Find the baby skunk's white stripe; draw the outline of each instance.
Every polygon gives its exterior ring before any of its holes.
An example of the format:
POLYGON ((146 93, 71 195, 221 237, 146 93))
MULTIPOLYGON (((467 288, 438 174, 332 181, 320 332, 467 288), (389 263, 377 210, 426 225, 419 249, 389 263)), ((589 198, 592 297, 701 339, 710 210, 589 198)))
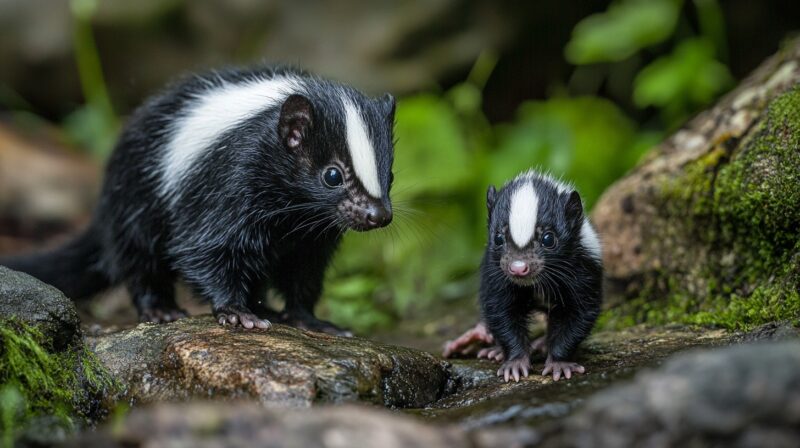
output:
POLYGON ((302 87, 298 79, 289 77, 277 77, 270 79, 256 80, 235 84, 226 84, 200 93, 188 108, 186 114, 175 122, 172 129, 172 137, 166 148, 162 161, 162 180, 161 191, 164 196, 171 196, 194 162, 203 151, 208 150, 221 135, 262 111, 281 102, 292 93, 297 93, 302 87))
POLYGON ((378 176, 376 156, 374 148, 370 139, 368 131, 359 111, 352 101, 343 94, 342 100, 345 112, 345 120, 347 143, 356 177, 359 179, 366 190, 372 196, 379 199, 382 195, 381 188, 378 176))
POLYGON ((526 246, 534 235, 536 226, 538 207, 538 197, 531 182, 525 182, 512 193, 510 208, 509 226, 511 237, 517 247, 521 248, 526 246))
POLYGON ((596 259, 601 261, 602 255, 601 243, 598 236, 588 219, 584 219, 581 230, 581 245, 596 259))

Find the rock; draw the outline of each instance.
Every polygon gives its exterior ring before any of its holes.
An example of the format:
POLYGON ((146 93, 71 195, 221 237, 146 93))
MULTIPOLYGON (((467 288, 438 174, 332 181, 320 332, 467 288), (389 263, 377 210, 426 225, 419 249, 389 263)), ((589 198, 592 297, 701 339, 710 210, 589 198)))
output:
POLYGON ((496 376, 497 364, 484 360, 452 360, 452 375, 453 391, 425 408, 405 411, 424 417, 425 421, 443 424, 457 424, 473 431, 483 432, 488 428, 511 425, 517 428, 537 428, 550 422, 560 420, 580 407, 587 397, 618 382, 628 380, 639 370, 656 365, 678 352, 693 347, 707 347, 731 343, 732 334, 722 330, 706 330, 683 327, 647 328, 641 326, 618 331, 601 331, 594 334, 582 344, 578 359, 587 369, 587 374, 556 382, 539 374, 543 368, 544 356, 535 356, 532 361, 532 375, 517 382, 506 383, 496 376))
POLYGON ((614 447, 637 446, 661 447, 712 446, 746 447, 750 446, 795 447, 800 439, 800 342, 791 342, 735 346, 716 350, 700 350, 675 357, 658 370, 640 374, 633 383, 608 389, 589 398, 581 410, 560 424, 555 436, 551 436, 543 446, 614 447))
MULTIPOLYGON (((347 403, 337 406, 322 405, 306 409, 275 407, 275 402, 235 401, 195 402, 179 404, 158 402, 136 407, 131 414, 98 432, 81 435, 66 446, 301 446, 316 447, 361 446, 489 447, 528 446, 655 446, 795 446, 800 434, 800 342, 760 344, 698 350, 672 357, 660 368, 638 374, 633 381, 625 380, 644 365, 655 365, 671 353, 689 346, 729 343, 732 334, 718 331, 701 333, 678 328, 656 330, 639 328, 616 333, 601 333, 590 339, 583 356, 590 358, 590 375, 556 383, 549 379, 534 377, 508 384, 482 374, 497 367, 492 363, 475 361, 454 369, 454 375, 480 373, 477 381, 422 409, 391 412, 370 406, 347 403)), ((305 341, 308 346, 318 343, 309 334, 279 326, 272 345, 278 347, 305 341)), ((337 352, 352 352, 354 345, 367 345, 366 341, 339 342, 337 352)), ((207 331, 211 320, 202 318, 191 324, 207 331)), ((243 343, 218 335, 227 344, 239 345, 243 343)), ((263 350, 267 353, 284 350, 278 348, 263 350)), ((424 376, 416 375, 416 381, 424 381, 424 376)), ((335 364, 330 358, 319 362, 335 364)), ((255 397, 243 393, 240 398, 255 397)))
POLYGON ((18 318, 42 332, 46 341, 50 342, 54 351, 60 351, 65 348, 80 343, 81 338, 80 323, 74 303, 59 290, 36 279, 26 274, 0 266, 0 318, 18 318))
POLYGON ((470 446, 466 432, 457 428, 439 428, 396 413, 364 406, 349 405, 333 407, 323 407, 306 410, 266 409, 255 403, 238 403, 224 403, 159 404, 153 407, 136 409, 114 430, 85 435, 64 446, 85 447, 90 446, 115 447, 131 446, 244 447, 262 446, 275 447, 333 447, 374 446, 384 448, 470 446))
POLYGON ((136 403, 193 398, 253 398, 265 404, 281 404, 295 406, 308 406, 313 403, 362 401, 392 407, 421 407, 436 400, 444 393, 448 378, 448 364, 425 352, 367 341, 359 338, 342 338, 276 325, 269 331, 235 329, 220 326, 209 316, 183 319, 169 324, 142 324, 132 329, 87 339, 98 357, 127 389, 126 398, 136 403))
POLYGON ((740 335, 736 338, 738 342, 780 341, 796 339, 800 339, 800 328, 795 324, 789 321, 783 321, 781 322, 771 322, 760 326, 750 331, 740 335))
POLYGON ((625 302, 625 311, 639 320, 658 324, 672 322, 719 325, 730 328, 748 328, 775 320, 796 319, 800 314, 800 156, 800 87, 800 38, 790 41, 712 109, 702 113, 648 154, 644 161, 605 192, 593 211, 593 218, 604 241, 604 261, 613 304, 625 302))

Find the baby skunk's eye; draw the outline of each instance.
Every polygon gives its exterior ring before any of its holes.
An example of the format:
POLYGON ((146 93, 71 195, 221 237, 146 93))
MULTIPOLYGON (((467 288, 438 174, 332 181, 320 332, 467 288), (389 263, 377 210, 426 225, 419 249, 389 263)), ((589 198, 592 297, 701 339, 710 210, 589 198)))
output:
POLYGON ((323 181, 327 187, 334 188, 338 187, 343 185, 343 177, 341 173, 338 168, 334 167, 329 167, 324 170, 323 175, 323 181))
POLYGON ((500 246, 504 245, 505 241, 505 238, 503 234, 501 233, 496 233, 494 237, 494 243, 496 246, 500 246))
POLYGON ((541 239, 541 243, 544 248, 550 249, 556 246, 556 238, 553 232, 547 231, 542 235, 541 239))

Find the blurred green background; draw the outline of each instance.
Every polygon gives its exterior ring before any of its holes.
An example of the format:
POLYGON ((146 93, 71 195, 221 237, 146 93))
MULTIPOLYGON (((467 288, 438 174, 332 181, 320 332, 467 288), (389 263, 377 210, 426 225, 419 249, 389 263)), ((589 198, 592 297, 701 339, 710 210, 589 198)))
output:
MULTIPOLYGON (((89 0, 0 1, 0 103, 2 123, 20 133, 35 134, 44 128, 57 144, 100 161, 107 156, 127 115, 146 97, 179 73, 210 67, 266 60, 292 63, 377 94, 387 90, 398 95, 394 200, 397 219, 388 229, 348 235, 330 271, 321 313, 336 322, 363 332, 391 325, 402 319, 462 305, 477 293, 477 270, 485 238, 485 191, 488 184, 500 184, 528 167, 538 167, 574 183, 590 208, 608 185, 625 173, 653 145, 735 85, 740 78, 776 49, 800 18, 800 7, 792 2, 691 0, 541 1, 316 2, 140 0, 136 2, 89 0)), ((37 225, 19 211, 19 204, 4 210, 0 194, 0 236, 47 236, 71 229, 57 226, 53 232, 30 230, 37 225)))

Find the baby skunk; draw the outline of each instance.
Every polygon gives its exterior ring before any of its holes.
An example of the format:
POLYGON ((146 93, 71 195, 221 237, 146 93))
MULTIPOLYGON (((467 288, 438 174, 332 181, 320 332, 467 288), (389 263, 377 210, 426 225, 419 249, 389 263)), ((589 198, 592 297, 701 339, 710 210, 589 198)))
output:
POLYGON ((133 114, 108 162, 103 189, 93 220, 82 236, 52 252, 8 260, 7 266, 30 274, 61 289, 68 296, 77 300, 119 283, 126 283, 142 321, 169 321, 185 315, 175 303, 174 282, 181 277, 199 297, 210 302, 219 323, 268 329, 270 322, 255 315, 267 311, 261 304, 269 287, 283 295, 287 304, 280 318, 297 327, 339 333, 332 324, 315 319, 313 309, 321 294, 324 272, 346 228, 364 231, 388 225, 393 218, 389 192, 392 185, 394 98, 389 95, 374 100, 350 87, 328 81, 289 68, 263 68, 231 69, 188 77, 147 102, 133 114))
POLYGON ((578 344, 588 336, 599 313, 602 300, 602 270, 600 241, 584 213, 581 198, 573 188, 535 171, 529 171, 508 182, 499 192, 491 185, 487 193, 489 239, 481 266, 480 301, 483 321, 446 347, 445 356, 458 352, 465 352, 471 343, 478 342, 499 345, 479 351, 478 356, 505 362, 497 373, 508 381, 512 376, 517 382, 521 374, 527 377, 532 350, 544 350, 547 354, 543 376, 551 373, 556 381, 564 374, 569 379, 573 373, 584 373, 583 367, 571 361, 578 344), (531 343, 528 328, 529 318, 534 310, 547 313, 547 335, 531 343))

